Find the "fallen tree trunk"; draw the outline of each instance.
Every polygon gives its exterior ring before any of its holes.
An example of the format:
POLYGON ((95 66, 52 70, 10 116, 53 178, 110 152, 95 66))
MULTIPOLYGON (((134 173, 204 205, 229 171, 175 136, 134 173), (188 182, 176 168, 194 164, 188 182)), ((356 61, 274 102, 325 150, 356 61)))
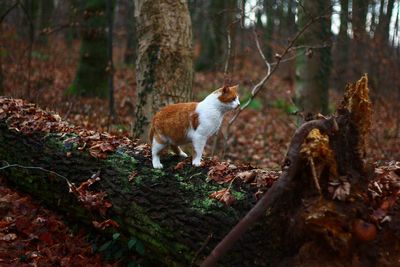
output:
MULTIPOLYGON (((203 265, 212 266, 216 261, 223 266, 319 266, 328 263, 332 266, 389 266, 398 263, 400 252, 398 211, 392 210, 400 193, 399 188, 388 186, 387 193, 375 199, 368 193, 372 175, 363 159, 370 122, 371 106, 368 97, 367 78, 363 77, 357 84, 348 87, 343 102, 336 115, 327 119, 321 118, 306 123, 297 130, 291 142, 280 179, 272 186, 249 214, 245 216, 256 203, 254 196, 258 188, 235 178, 235 169, 220 164, 209 168, 196 168, 178 163, 178 159, 169 156, 165 165, 170 167, 162 171, 152 169, 148 148, 128 141, 70 126, 55 115, 40 110, 19 100, 0 99, 0 157, 10 164, 20 164, 3 168, 9 181, 71 217, 89 224, 93 221, 111 219, 119 224, 119 232, 128 239, 135 237, 141 240, 146 248, 145 256, 149 266, 159 265, 178 266, 198 265, 240 219, 244 218, 220 244, 203 265), (222 174, 221 181, 230 181, 229 189, 236 200, 230 207, 209 198, 210 194, 227 187, 214 181, 205 182, 216 173, 222 174), (81 184, 94 174, 100 177, 88 190, 86 186, 74 187, 69 183, 81 184), (54 172, 49 173, 37 168, 43 168, 54 172), (36 167, 28 169, 19 165, 36 167), (392 220, 385 219, 390 214, 392 220)), ((248 168, 256 179, 255 183, 266 184, 267 180, 259 181, 262 172, 248 168)), ((400 168, 390 172, 394 185, 399 184, 400 168)))
MULTIPOLYGON (((208 168, 195 168, 189 164, 175 168, 179 160, 175 157, 163 158, 167 169, 163 170, 152 169, 148 147, 125 140, 71 126, 55 115, 19 100, 0 98, 0 158, 4 167, 1 172, 11 183, 57 210, 83 223, 92 225, 92 221, 102 221, 111 219, 119 224, 117 231, 128 240, 134 237, 142 241, 146 249, 144 256, 150 266, 188 266, 195 260, 194 264, 210 252, 212 248, 229 230, 256 202, 254 194, 258 189, 235 179, 232 183, 230 191, 237 201, 229 206, 209 198, 210 194, 226 187, 215 182, 206 182, 208 168), (96 173, 100 179, 87 189, 85 182, 96 173), (83 183, 84 187, 77 187, 83 183)), ((221 264, 228 266, 263 266, 274 263, 281 254, 280 248, 275 246, 282 235, 277 229, 280 221, 264 215, 264 220, 235 247, 221 264)))

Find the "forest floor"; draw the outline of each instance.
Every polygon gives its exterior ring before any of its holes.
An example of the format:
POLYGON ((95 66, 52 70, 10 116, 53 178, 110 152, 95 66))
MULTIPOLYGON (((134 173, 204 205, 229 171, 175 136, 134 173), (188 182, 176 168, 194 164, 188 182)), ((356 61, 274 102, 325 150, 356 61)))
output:
MULTIPOLYGON (((29 63, 25 44, 20 44, 8 38, 5 47, 15 47, 14 51, 8 53, 11 59, 3 62, 5 96, 28 99, 43 108, 55 111, 64 119, 76 125, 80 125, 88 129, 110 132, 118 136, 130 136, 135 109, 135 91, 136 85, 133 65, 116 64, 115 80, 115 95, 117 118, 110 121, 107 100, 70 97, 65 95, 66 90, 73 80, 79 51, 78 44, 67 47, 62 44, 49 47, 33 47, 31 63, 29 63)), ((271 79, 250 107, 241 114, 231 128, 225 155, 222 157, 222 140, 221 135, 214 158, 235 162, 246 162, 258 168, 280 169, 290 140, 296 128, 299 117, 291 114, 295 108, 291 100, 293 93, 293 83, 291 78, 285 76, 285 71, 281 71, 271 79)), ((11 258, 23 260, 39 256, 34 252, 41 247, 48 247, 45 254, 48 260, 57 260, 61 266, 66 266, 72 255, 82 258, 82 262, 90 266, 100 266, 101 256, 93 254, 82 233, 74 233, 65 226, 59 216, 41 207, 27 196, 5 186, 4 180, 0 179, 0 211, 3 218, 0 223, 0 250, 0 266, 6 266, 5 261, 9 260, 10 266, 15 266, 11 258), (16 228, 16 232, 3 234, 1 230, 12 222, 16 228), (69 244, 79 244, 79 247, 72 248, 69 244), (57 258, 61 250, 63 256, 57 258), (28 226, 25 222, 33 222, 28 226)), ((371 162, 383 163, 392 160, 400 160, 400 118, 399 114, 400 104, 393 98, 378 95, 379 88, 370 88, 374 112, 367 159, 371 162)), ((242 103, 249 95, 250 88, 260 80, 265 72, 262 62, 254 62, 246 59, 237 64, 232 81, 239 84, 242 103)), ((197 101, 222 85, 224 79, 222 72, 199 72, 195 74, 194 91, 197 101)), ((337 100, 342 93, 332 90, 330 94, 333 112, 337 100)), ((211 156, 211 141, 210 139, 205 156, 211 156)), ((221 131, 226 130, 226 121, 221 131)), ((283 70, 289 66, 281 65, 283 70)))

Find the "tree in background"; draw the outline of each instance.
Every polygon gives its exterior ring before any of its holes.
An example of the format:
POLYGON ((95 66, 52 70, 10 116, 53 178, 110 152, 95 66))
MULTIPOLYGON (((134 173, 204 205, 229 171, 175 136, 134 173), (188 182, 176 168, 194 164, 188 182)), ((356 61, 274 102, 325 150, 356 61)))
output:
POLYGON ((267 18, 267 22, 265 30, 265 35, 264 41, 265 39, 265 53, 266 59, 270 61, 272 58, 272 43, 274 31, 275 19, 274 5, 276 5, 276 0, 270 1, 272 0, 266 0, 264 1, 264 5, 265 13, 267 18))
POLYGON ((365 52, 366 47, 368 38, 366 30, 366 21, 368 10, 368 1, 362 0, 352 0, 352 25, 353 33, 352 52, 352 56, 351 60, 352 62, 351 66, 352 66, 351 72, 353 77, 355 76, 359 77, 360 76, 367 71, 366 59, 367 59, 365 52))
MULTIPOLYGON (((295 88, 296 100, 298 107, 306 112, 316 113, 321 112, 325 114, 328 112, 328 94, 331 60, 330 47, 326 47, 315 51, 307 47, 308 51, 298 56, 296 60, 296 81, 295 88)), ((302 8, 299 8, 299 28, 303 28, 311 18, 316 18, 327 13, 330 14, 311 25, 299 40, 299 45, 304 45, 311 46, 329 42, 331 37, 331 7, 326 5, 325 1, 321 0, 317 1, 305 0, 301 2, 302 8)))
MULTIPOLYGON (((199 55, 195 63, 196 70, 222 70, 226 58, 228 47, 227 41, 229 32, 232 48, 232 52, 230 56, 234 57, 235 40, 237 24, 233 23, 237 12, 237 0, 227 0, 225 1, 192 1, 190 2, 193 25, 193 29, 195 33, 196 40, 199 44, 199 55)), ((229 67, 233 67, 233 64, 229 64, 229 67)))
POLYGON ((336 87, 340 90, 344 89, 345 83, 348 79, 346 78, 348 77, 347 72, 349 56, 349 49, 350 39, 348 34, 349 14, 349 0, 340 0, 340 26, 338 35, 337 40, 337 44, 336 48, 337 58, 335 62, 336 67, 335 74, 335 81, 336 87))
POLYGON ((51 16, 53 12, 54 8, 54 0, 42 0, 38 1, 36 25, 35 27, 36 31, 36 38, 39 42, 43 43, 47 43, 47 34, 48 30, 51 25, 51 16))
POLYGON ((87 0, 85 3, 81 33, 82 38, 79 63, 74 80, 68 91, 73 94, 84 96, 106 98, 108 95, 108 79, 107 68, 108 64, 107 47, 107 38, 105 30, 107 25, 106 10, 106 2, 103 0, 87 0))
POLYGON ((137 26, 138 45, 136 66, 137 96, 135 120, 133 132, 134 136, 142 138, 146 136, 150 120, 155 112, 165 105, 172 103, 189 101, 192 97, 193 63, 192 34, 190 17, 187 2, 178 0, 169 1, 165 0, 135 0, 135 15, 137 26))

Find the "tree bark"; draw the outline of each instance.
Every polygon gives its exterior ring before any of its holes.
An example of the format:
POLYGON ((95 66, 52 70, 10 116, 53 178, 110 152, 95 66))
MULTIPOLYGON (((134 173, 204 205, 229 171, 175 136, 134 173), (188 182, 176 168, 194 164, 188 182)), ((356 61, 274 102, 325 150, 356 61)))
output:
POLYGON ((179 102, 188 102, 192 97, 193 66, 192 53, 192 36, 191 23, 187 3, 186 1, 173 0, 175 1, 159 0, 155 1, 149 0, 137 0, 135 3, 135 17, 137 22, 138 52, 136 66, 137 93, 136 114, 133 133, 137 137, 146 138, 150 119, 156 111, 168 104, 179 102))
POLYGON ((328 110, 328 95, 331 60, 330 46, 331 40, 331 31, 330 22, 331 8, 327 9, 324 1, 316 1, 305 0, 302 4, 304 8, 299 8, 299 28, 301 28, 311 19, 326 14, 328 18, 322 19, 311 25, 299 40, 299 45, 313 46, 318 45, 327 44, 328 47, 316 50, 304 48, 304 52, 296 58, 296 81, 295 88, 297 105, 306 112, 327 114, 328 110))
POLYGON ((107 49, 107 39, 105 29, 107 25, 106 12, 106 2, 103 0, 91 0, 89 1, 85 1, 85 7, 82 15, 84 19, 81 31, 82 38, 80 52, 80 59, 74 82, 69 89, 69 93, 85 96, 107 98, 108 96, 108 79, 107 68, 108 64, 107 49))

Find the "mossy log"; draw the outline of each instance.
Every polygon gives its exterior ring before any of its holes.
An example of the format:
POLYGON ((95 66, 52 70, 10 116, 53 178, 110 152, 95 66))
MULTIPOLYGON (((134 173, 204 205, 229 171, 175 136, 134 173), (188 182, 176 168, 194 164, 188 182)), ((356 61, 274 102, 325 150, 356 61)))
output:
MULTIPOLYGON (((144 266, 189 266, 195 258, 194 265, 198 265, 217 243, 231 228, 256 202, 254 195, 257 189, 236 179, 232 184, 231 190, 237 201, 229 206, 209 198, 210 193, 228 187, 212 181, 206 182, 208 168, 197 168, 187 164, 184 168, 177 170, 173 169, 181 159, 173 156, 163 157, 165 170, 156 170, 151 167, 151 161, 143 146, 129 145, 119 146, 105 157, 93 157, 93 151, 74 142, 84 130, 65 123, 56 115, 39 109, 20 100, 0 98, 0 157, 2 164, 16 164, 49 170, 58 174, 45 172, 39 169, 29 169, 16 166, 3 169, 0 172, 9 182, 70 218, 89 225, 94 221, 113 220, 119 224, 118 232, 128 239, 134 237, 142 241, 145 247, 144 259, 150 263, 144 266), (112 205, 104 215, 92 209, 88 211, 75 195, 69 192, 68 183, 57 175, 65 176, 69 181, 77 186, 86 181, 95 173, 99 173, 100 180, 93 184, 89 190, 96 192, 106 192, 106 198, 112 205)), ((282 253, 280 245, 286 219, 265 214, 263 220, 236 245, 220 264, 224 266, 265 266, 277 261, 282 253)), ((111 142, 117 142, 121 139, 116 138, 111 142)), ((90 131, 91 136, 98 134, 90 131)))

